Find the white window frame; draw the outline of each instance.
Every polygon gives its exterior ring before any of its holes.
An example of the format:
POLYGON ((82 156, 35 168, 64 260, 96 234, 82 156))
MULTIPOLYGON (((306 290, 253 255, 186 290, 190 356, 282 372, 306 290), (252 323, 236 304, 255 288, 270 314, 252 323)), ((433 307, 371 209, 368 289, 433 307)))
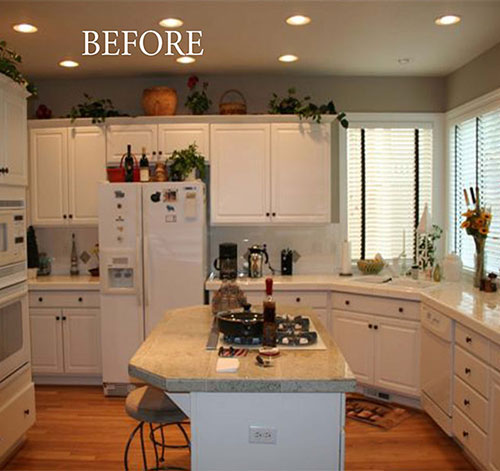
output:
MULTIPOLYGON (((444 113, 406 113, 402 112, 388 113, 372 112, 374 113, 346 112, 350 128, 372 127, 387 128, 424 128, 433 130, 432 216, 433 223, 445 229, 447 221, 446 213, 447 203, 447 184, 442 184, 447 176, 446 169, 445 129, 444 125, 445 119, 444 113)), ((342 240, 347 240, 348 232, 348 214, 347 159, 347 131, 339 127, 339 221, 342 240)))
MULTIPOLYGON (((455 125, 489 112, 500 109, 500 88, 493 91, 468 102, 453 109, 445 113, 445 151, 446 199, 446 213, 448 214, 449 204, 448 198, 451 192, 450 169, 451 165, 449 144, 450 140, 450 134, 453 130, 455 125)), ((451 236, 446 237, 446 247, 448 252, 452 252, 454 248, 451 241, 451 236)), ((450 228, 450 218, 447 214, 446 221, 446 233, 449 235, 454 228, 450 228)), ((464 267, 464 272, 471 274, 475 271, 470 268, 464 267)))

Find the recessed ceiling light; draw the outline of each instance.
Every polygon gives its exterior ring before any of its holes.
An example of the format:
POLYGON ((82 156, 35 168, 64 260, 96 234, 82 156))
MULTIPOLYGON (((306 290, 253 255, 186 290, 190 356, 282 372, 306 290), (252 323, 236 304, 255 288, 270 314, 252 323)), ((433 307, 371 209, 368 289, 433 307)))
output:
POLYGON ((163 19, 159 22, 160 26, 168 28, 177 28, 183 25, 184 22, 181 19, 177 18, 167 18, 163 19))
POLYGON ((311 18, 307 16, 301 15, 295 15, 287 18, 286 21, 287 24, 295 26, 299 26, 308 24, 311 22, 311 18))
POLYGON ((410 63, 411 61, 411 59, 409 58, 399 58, 398 61, 399 64, 402 65, 406 65, 410 63))
POLYGON ((14 25, 13 24, 13 29, 18 32, 23 33, 34 33, 38 31, 38 29, 36 26, 26 23, 22 23, 14 25))
POLYGON ((288 63, 297 61, 298 59, 299 58, 295 55, 291 54, 287 54, 280 56, 278 59, 279 61, 288 63))
POLYGON ((192 57, 188 56, 181 56, 176 59, 177 62, 183 64, 189 64, 194 63, 196 59, 192 57))
POLYGON ((71 60, 63 60, 59 62, 59 64, 60 66, 68 68, 74 68, 79 66, 80 65, 78 62, 71 60))
POLYGON ((461 17, 457 15, 453 15, 449 14, 451 15, 444 15, 439 17, 435 19, 435 24, 439 25, 440 26, 447 26, 456 24, 460 22, 461 21, 461 17))

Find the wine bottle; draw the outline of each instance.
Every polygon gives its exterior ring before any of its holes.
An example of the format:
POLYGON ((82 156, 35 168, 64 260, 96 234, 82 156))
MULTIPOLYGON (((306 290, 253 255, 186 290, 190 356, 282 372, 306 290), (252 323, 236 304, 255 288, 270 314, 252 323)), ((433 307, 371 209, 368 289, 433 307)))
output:
POLYGON ((124 161, 125 175, 125 182, 133 182, 134 178, 134 159, 131 152, 131 146, 129 143, 127 146, 127 153, 124 161))
POLYGON ((72 235, 72 244, 71 255, 70 274, 71 276, 75 276, 79 275, 78 260, 78 256, 76 246, 76 240, 74 232, 72 235))
POLYGON ((149 162, 146 155, 146 150, 143 146, 142 151, 142 155, 141 157, 139 167, 140 165, 140 181, 143 182, 149 182, 150 176, 149 162))
POLYGON ((266 286, 266 294, 267 296, 263 304, 263 346, 272 348, 276 346, 276 332, 277 328, 276 323, 276 305, 272 296, 273 292, 273 282, 272 278, 266 278, 265 282, 266 286))

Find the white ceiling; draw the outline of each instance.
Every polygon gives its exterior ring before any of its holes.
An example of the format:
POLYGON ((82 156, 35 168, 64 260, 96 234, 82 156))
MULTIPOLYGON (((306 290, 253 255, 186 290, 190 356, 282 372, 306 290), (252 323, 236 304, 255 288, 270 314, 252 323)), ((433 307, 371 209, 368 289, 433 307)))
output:
POLYGON ((199 73, 247 73, 325 75, 376 75, 441 76, 450 73, 500 42, 500 0, 441 1, 437 0, 305 1, 228 1, 51 1, 8 1, 0 0, 0 38, 5 39, 23 56, 25 72, 36 78, 47 77, 73 77, 199 73), (128 57, 83 57, 83 30, 128 29, 143 31, 150 29, 162 30, 157 21, 166 17, 181 17, 185 22, 181 30, 202 30, 205 54, 192 65, 180 65, 173 58, 163 56, 147 57, 138 52, 128 57), (449 27, 439 27, 434 24, 435 17, 447 13, 462 15, 462 23, 449 27), (284 21, 287 16, 299 13, 310 15, 313 23, 300 27, 287 26, 284 21), (38 26, 40 32, 33 34, 15 33, 10 26, 19 22, 30 22, 38 26), (66 70, 57 65, 58 61, 68 57, 81 62, 79 69, 66 70), (276 60, 283 53, 292 53, 301 57, 297 63, 283 64, 276 60), (398 64, 398 58, 411 58, 410 64, 398 64))

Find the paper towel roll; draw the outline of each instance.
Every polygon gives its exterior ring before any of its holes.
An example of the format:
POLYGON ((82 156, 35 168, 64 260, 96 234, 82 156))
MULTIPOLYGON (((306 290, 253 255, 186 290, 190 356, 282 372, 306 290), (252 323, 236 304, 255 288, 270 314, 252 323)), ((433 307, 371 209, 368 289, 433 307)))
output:
POLYGON ((351 249, 351 244, 349 241, 345 241, 342 243, 341 266, 341 275, 351 275, 352 273, 351 249))

